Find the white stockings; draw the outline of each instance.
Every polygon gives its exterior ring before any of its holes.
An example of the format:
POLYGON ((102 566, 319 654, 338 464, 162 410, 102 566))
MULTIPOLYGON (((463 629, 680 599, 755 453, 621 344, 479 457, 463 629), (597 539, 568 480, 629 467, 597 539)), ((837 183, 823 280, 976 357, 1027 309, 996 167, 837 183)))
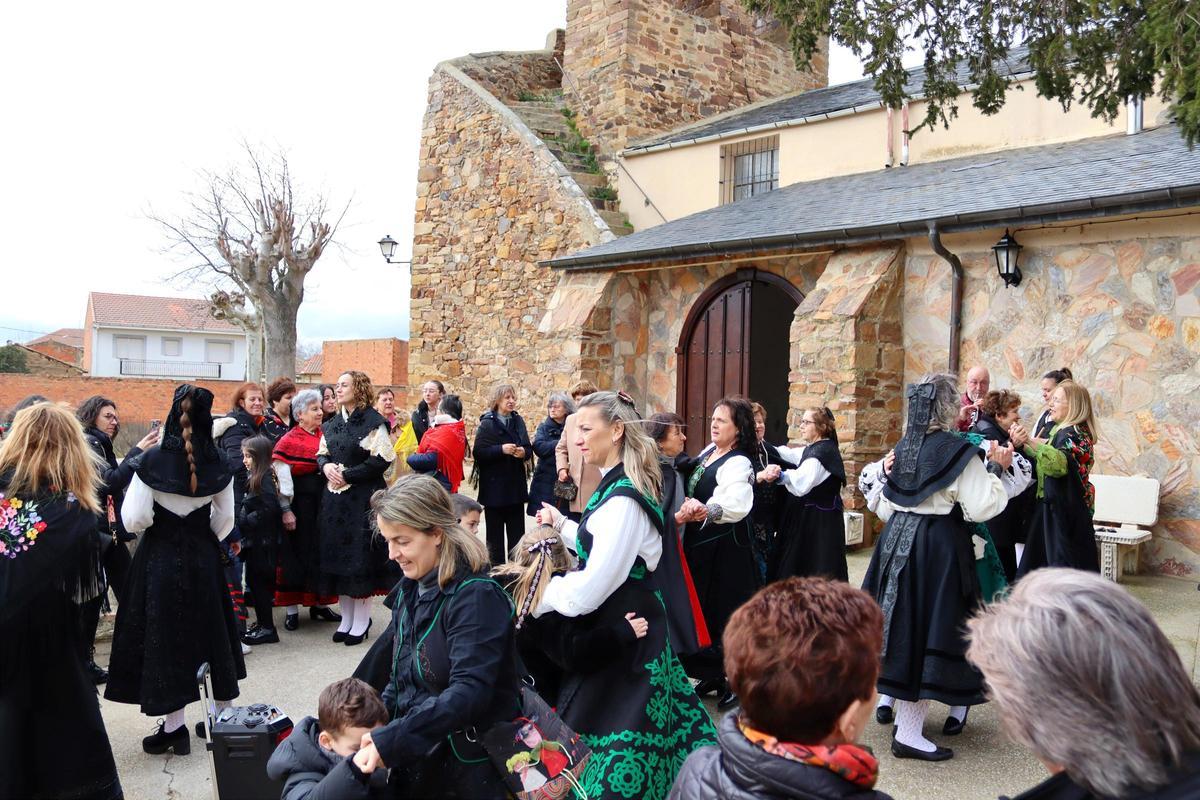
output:
POLYGON ((900 743, 924 752, 933 752, 938 748, 935 744, 923 736, 923 725, 929 709, 929 700, 921 700, 917 702, 899 701, 895 703, 896 712, 895 716, 897 728, 895 738, 900 743))

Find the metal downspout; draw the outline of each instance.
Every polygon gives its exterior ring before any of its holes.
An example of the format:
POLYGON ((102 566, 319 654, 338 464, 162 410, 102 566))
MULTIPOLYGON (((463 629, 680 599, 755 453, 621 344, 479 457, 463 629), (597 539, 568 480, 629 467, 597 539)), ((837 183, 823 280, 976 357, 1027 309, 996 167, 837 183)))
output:
POLYGON ((962 309, 964 285, 964 274, 961 262, 958 256, 947 249, 942 242, 936 221, 929 221, 928 226, 929 241, 934 252, 947 262, 952 270, 949 355, 948 372, 957 376, 960 366, 960 347, 962 320, 962 309))

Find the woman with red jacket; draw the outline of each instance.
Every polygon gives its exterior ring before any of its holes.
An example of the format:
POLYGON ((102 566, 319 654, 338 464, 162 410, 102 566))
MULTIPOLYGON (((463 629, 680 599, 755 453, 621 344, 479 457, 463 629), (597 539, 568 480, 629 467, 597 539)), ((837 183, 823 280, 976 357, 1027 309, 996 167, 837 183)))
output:
POLYGON ((407 463, 415 472, 431 474, 451 493, 457 492, 464 476, 463 464, 467 445, 461 399, 456 395, 450 394, 443 397, 429 428, 421 439, 417 452, 408 457, 407 463))

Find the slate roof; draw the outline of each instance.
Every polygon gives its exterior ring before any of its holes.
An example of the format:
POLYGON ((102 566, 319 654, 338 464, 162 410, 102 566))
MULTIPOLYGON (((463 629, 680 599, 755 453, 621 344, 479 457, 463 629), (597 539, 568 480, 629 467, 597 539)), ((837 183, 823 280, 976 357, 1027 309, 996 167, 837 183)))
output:
POLYGON ((56 343, 71 347, 82 349, 83 345, 83 329, 79 328, 61 328, 25 343, 27 347, 39 344, 50 343, 56 343))
POLYGON ((557 267, 612 267, 670 258, 926 235, 928 222, 935 220, 944 231, 1011 225, 1038 219, 1072 219, 1200 204, 1200 148, 1190 151, 1174 124, 1132 135, 1121 134, 1058 144, 1021 148, 800 183, 659 225, 542 264, 557 267))
POLYGON ((230 321, 214 319, 210 314, 208 301, 202 299, 169 297, 161 297, 91 292, 89 298, 94 324, 99 325, 167 330, 227 332, 245 333, 230 321))
MULTIPOLYGON (((752 128, 767 126, 785 127, 805 119, 816 118, 862 106, 879 106, 882 102, 871 77, 853 82, 799 93, 759 103, 703 120, 661 135, 636 142, 624 151, 630 154, 668 144, 681 144, 700 139, 730 135, 752 128)), ((1030 69, 1027 48, 1013 48, 1000 72, 1012 76, 1028 73, 1030 69)), ((919 67, 909 70, 905 88, 908 96, 921 97, 926 69, 919 67)), ((970 80, 966 61, 958 63, 953 79, 959 86, 966 86, 970 80)))

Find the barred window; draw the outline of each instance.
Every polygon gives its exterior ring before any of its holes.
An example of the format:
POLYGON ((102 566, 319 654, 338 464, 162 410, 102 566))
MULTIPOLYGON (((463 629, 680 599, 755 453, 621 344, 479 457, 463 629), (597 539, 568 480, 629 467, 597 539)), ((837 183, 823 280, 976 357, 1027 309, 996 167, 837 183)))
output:
POLYGON ((721 146, 721 203, 725 204, 770 191, 778 188, 779 176, 779 135, 777 135, 721 146))

